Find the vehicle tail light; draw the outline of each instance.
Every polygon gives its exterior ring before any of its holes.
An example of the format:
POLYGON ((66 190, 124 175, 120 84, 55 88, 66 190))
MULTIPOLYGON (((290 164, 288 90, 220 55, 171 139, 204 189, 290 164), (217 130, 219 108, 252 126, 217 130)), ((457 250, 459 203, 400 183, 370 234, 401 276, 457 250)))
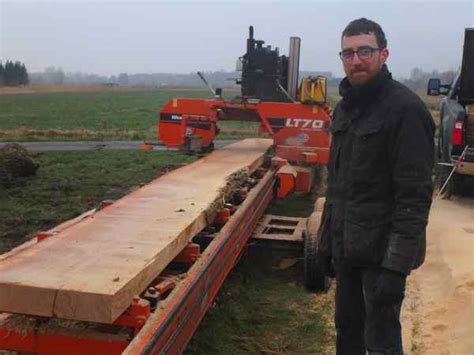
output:
POLYGON ((456 122, 454 126, 454 129, 452 133, 452 137, 451 141, 453 145, 461 145, 462 143, 462 136, 463 126, 463 122, 456 122))

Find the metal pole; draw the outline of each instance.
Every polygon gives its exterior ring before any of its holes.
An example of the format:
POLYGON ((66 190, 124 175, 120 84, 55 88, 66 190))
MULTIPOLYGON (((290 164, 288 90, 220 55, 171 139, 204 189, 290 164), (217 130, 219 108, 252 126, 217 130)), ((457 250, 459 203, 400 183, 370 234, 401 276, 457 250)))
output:
POLYGON ((289 59, 288 64, 288 82, 287 89, 289 95, 295 100, 297 99, 298 85, 299 66, 300 54, 300 47, 301 39, 298 37, 290 37, 289 59))

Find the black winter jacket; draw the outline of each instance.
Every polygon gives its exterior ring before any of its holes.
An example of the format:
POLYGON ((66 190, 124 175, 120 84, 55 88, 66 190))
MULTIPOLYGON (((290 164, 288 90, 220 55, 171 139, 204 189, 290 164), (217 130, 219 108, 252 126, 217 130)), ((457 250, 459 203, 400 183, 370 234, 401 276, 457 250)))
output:
POLYGON ((417 95, 393 79, 385 65, 381 71, 372 81, 360 88, 353 88, 345 78, 340 84, 340 93, 343 98, 336 107, 330 129, 332 137, 328 167, 328 187, 320 231, 320 251, 327 256, 331 256, 335 263, 342 262, 357 266, 379 266, 408 275, 411 270, 421 265, 424 261, 426 245, 425 231, 433 192, 432 173, 434 154, 434 124, 431 116, 424 104, 417 95))

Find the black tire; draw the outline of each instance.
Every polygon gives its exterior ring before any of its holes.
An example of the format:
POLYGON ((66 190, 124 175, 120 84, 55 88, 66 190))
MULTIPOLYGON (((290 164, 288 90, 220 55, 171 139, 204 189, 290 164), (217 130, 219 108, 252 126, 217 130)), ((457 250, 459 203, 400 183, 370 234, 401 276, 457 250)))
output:
POLYGON ((325 259, 319 254, 317 246, 318 241, 317 238, 317 233, 313 233, 305 233, 304 244, 304 283, 307 290, 311 292, 327 292, 330 286, 330 279, 327 275, 326 264, 325 259))

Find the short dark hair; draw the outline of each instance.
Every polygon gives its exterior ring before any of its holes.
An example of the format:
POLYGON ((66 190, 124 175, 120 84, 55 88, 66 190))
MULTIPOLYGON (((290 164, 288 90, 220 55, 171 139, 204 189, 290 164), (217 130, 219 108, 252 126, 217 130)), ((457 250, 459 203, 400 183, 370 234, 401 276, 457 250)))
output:
POLYGON ((341 41, 344 36, 348 37, 363 34, 368 34, 372 33, 374 34, 379 48, 383 49, 387 47, 387 41, 384 33, 380 25, 373 21, 369 20, 365 18, 360 18, 350 22, 344 30, 342 34, 341 41))

